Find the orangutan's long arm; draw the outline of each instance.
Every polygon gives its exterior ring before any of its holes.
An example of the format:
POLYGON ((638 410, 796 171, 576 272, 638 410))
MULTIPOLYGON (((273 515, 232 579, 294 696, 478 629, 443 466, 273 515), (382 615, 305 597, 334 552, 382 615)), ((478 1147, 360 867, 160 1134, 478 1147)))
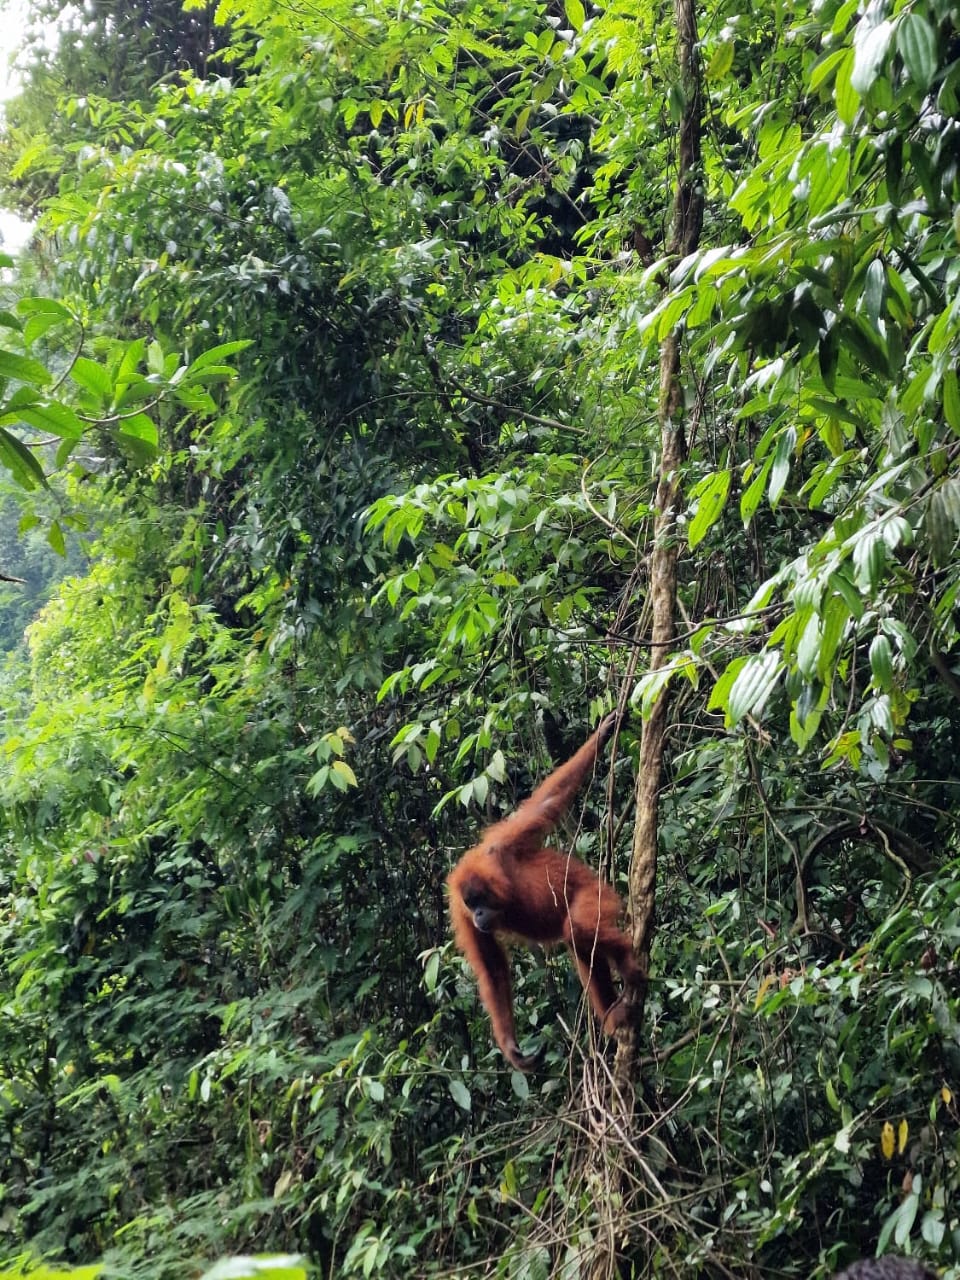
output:
POLYGON ((593 769, 600 751, 616 727, 619 714, 612 712, 606 716, 594 733, 566 763, 554 770, 510 816, 487 829, 482 838, 480 848, 507 850, 512 856, 521 858, 542 848, 546 836, 556 827, 588 773, 593 769))

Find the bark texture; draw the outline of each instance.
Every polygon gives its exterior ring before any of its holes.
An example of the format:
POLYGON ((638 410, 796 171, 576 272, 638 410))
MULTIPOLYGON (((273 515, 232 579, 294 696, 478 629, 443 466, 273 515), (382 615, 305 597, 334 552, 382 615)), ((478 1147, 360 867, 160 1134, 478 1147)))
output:
MULTIPOLYGON (((589 1182, 599 1190, 595 1203, 599 1210, 589 1274, 592 1280, 614 1280, 632 1270, 620 1264, 642 1243, 630 1232, 631 1209, 662 1196, 662 1188, 647 1168, 635 1116, 639 1077, 639 1049, 655 924, 660 793, 662 786, 670 697, 669 685, 657 699, 642 732, 636 789, 636 813, 630 873, 630 902, 633 946, 643 978, 631 998, 631 1017, 620 1037, 611 1081, 602 1076, 602 1062, 584 1070, 584 1092, 596 1129, 587 1168, 589 1182)), ((661 453, 655 504, 653 543, 649 560, 650 670, 666 662, 675 638, 678 560, 677 521, 681 499, 680 480, 686 453, 680 333, 674 331, 664 340, 660 354, 658 420, 661 453)), ((702 102, 694 0, 674 0, 678 40, 678 77, 684 105, 678 133, 677 181, 668 254, 676 261, 698 247, 703 217, 701 152, 702 102)))
MULTIPOLYGON (((680 472, 686 456, 680 334, 674 331, 665 338, 661 348, 658 416, 661 456, 655 507, 653 542, 649 566, 649 601, 651 613, 650 670, 666 662, 674 639, 677 607, 677 566, 679 550, 676 531, 680 500, 680 472)), ((648 975, 655 924, 659 812, 670 696, 668 685, 657 699, 642 732, 636 789, 637 804, 630 874, 630 901, 635 952, 643 975, 648 975)), ((671 258, 681 258, 698 248, 704 210, 701 157, 702 101, 695 0, 674 0, 678 37, 678 73, 684 107, 678 135, 678 173, 669 249, 671 258)), ((636 1076, 639 1030, 643 1020, 646 992, 645 980, 635 1000, 632 1027, 619 1046, 614 1079, 621 1097, 629 1097, 636 1076)))

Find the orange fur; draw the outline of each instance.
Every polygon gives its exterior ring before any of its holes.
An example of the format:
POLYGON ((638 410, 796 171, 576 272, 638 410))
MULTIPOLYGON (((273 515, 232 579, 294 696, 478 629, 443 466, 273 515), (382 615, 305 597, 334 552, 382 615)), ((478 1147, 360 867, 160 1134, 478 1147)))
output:
POLYGON ((532 1069, 540 1055, 522 1055, 517 1044, 509 965, 499 936, 515 935, 530 942, 548 945, 563 942, 568 946, 603 1029, 609 1034, 623 1023, 626 1015, 613 984, 611 964, 627 984, 635 981, 639 973, 629 937, 617 925, 622 905, 615 891, 577 858, 543 846, 543 840, 556 826, 617 723, 612 713, 571 759, 552 773, 512 815, 487 829, 478 844, 466 852, 447 879, 455 941, 476 973, 480 997, 490 1016, 496 1041, 511 1064, 522 1071, 532 1069))

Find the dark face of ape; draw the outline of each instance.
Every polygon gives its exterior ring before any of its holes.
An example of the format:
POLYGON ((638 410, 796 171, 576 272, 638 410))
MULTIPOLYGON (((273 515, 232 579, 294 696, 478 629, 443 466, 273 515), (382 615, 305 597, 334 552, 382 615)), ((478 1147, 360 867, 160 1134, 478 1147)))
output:
POLYGON ((484 933, 494 932, 500 925, 503 913, 501 906, 491 893, 488 886, 478 879, 470 879, 465 884, 461 895, 464 903, 472 915, 474 925, 477 930, 484 933))

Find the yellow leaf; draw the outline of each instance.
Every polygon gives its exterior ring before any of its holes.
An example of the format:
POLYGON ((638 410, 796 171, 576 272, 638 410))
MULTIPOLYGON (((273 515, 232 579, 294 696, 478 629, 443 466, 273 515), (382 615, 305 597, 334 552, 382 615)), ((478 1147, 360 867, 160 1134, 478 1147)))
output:
POLYGON ((766 994, 774 980, 774 975, 769 973, 764 976, 759 986, 755 1001, 755 1008, 759 1008, 766 994))
POLYGON ((904 1152, 908 1137, 909 1127, 906 1118, 902 1118, 898 1127, 898 1153, 901 1154, 904 1152))
POLYGON ((342 777, 346 781, 347 785, 357 787, 358 783, 355 773, 345 761, 337 760, 332 763, 332 770, 342 777))
POLYGON ((945 1084, 941 1089, 941 1097, 945 1105, 949 1106, 952 1101, 952 1092, 945 1084))
POLYGON ((895 1139, 893 1125, 888 1121, 882 1127, 880 1144, 882 1153, 885 1159, 891 1159, 894 1153, 895 1147, 895 1139))

